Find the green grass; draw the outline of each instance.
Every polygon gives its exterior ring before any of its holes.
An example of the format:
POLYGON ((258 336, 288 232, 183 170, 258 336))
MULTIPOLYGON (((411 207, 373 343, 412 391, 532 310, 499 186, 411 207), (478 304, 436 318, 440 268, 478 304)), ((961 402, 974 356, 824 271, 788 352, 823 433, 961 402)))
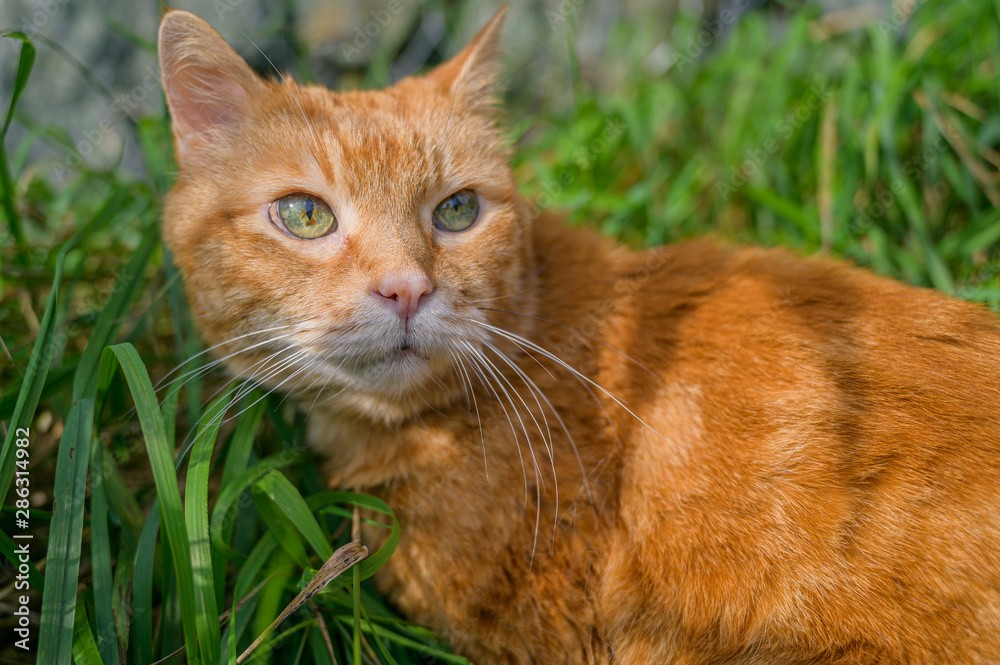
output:
MULTIPOLYGON (((388 534, 398 534, 390 510, 369 497, 327 491, 305 446, 303 413, 278 395, 246 394, 226 413, 233 390, 217 374, 196 375, 179 391, 153 389, 153 383, 202 350, 184 303, 180 279, 159 239, 158 216, 172 167, 167 117, 147 117, 136 124, 150 178, 78 167, 63 182, 26 161, 28 142, 42 141, 63 150, 70 139, 14 110, 21 88, 43 83, 30 77, 33 46, 23 42, 18 80, 4 128, 17 121, 29 129, 25 143, 0 149, 0 338, 0 420, 5 424, 0 483, 5 506, 12 506, 18 428, 30 427, 31 487, 53 489, 56 503, 31 510, 31 582, 42 623, 31 632, 41 663, 151 663, 185 647, 190 662, 228 663, 269 626, 336 548, 348 542, 353 505, 381 514, 388 534)), ((646 71, 655 37, 634 24, 613 29, 607 65, 614 85, 590 85, 570 59, 570 79, 553 66, 550 81, 514 79, 511 134, 520 147, 514 164, 525 195, 536 207, 568 210, 572 222, 593 224, 637 247, 703 234, 843 257, 885 274, 998 308, 1000 301, 1000 1, 963 3, 926 0, 904 27, 885 22, 821 39, 815 10, 806 6, 784 17, 780 31, 764 13, 745 16, 723 40, 690 16, 682 16, 674 35, 674 65, 656 77, 646 71), (702 39, 710 47, 689 62, 686 47, 702 39), (533 97, 543 100, 542 110, 527 115, 533 97), (549 92, 566 88, 572 93, 553 100, 549 92)), ((268 652, 259 663, 390 663, 461 662, 430 632, 400 620, 364 580, 392 553, 390 544, 340 578, 271 633, 268 652)), ((12 510, 4 510, 0 551, 10 561, 19 533, 12 510)), ((672 53, 659 49, 660 69, 672 53)), ((199 356, 180 371, 199 369, 199 356)))
MULTIPOLYGON (((929 1, 920 5, 906 31, 888 21, 821 41, 814 39, 816 12, 800 9, 780 34, 762 14, 749 15, 703 61, 680 62, 653 82, 636 66, 626 68, 614 92, 583 89, 569 117, 548 117, 550 130, 538 132, 535 119, 522 123, 529 140, 518 161, 523 192, 540 206, 572 210, 573 220, 592 223, 641 247, 711 232, 735 241, 788 246, 806 252, 825 251, 871 267, 881 273, 996 306, 1000 301, 1000 258, 995 251, 1000 233, 1000 113, 1000 2, 950 4, 929 1)), ((642 36, 623 28, 609 50, 636 64, 644 58, 642 36)), ((707 30, 686 17, 675 40, 680 50, 707 30)))

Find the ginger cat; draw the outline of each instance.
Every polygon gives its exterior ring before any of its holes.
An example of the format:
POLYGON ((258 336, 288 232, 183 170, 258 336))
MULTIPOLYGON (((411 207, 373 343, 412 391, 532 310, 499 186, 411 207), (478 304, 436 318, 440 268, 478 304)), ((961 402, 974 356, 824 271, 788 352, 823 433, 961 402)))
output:
POLYGON ((1000 658, 1000 331, 996 317, 978 307, 825 259, 695 241, 635 254, 588 229, 568 228, 546 213, 532 220, 512 178, 495 104, 501 10, 459 55, 422 77, 408 78, 385 90, 346 93, 259 78, 207 23, 184 11, 169 11, 160 28, 160 58, 180 169, 164 213, 164 236, 182 271, 200 329, 234 373, 298 395, 311 407, 311 442, 326 461, 330 485, 378 494, 394 508, 405 530, 398 551, 375 579, 402 612, 446 635, 456 651, 480 664, 921 663, 998 663, 1000 658))

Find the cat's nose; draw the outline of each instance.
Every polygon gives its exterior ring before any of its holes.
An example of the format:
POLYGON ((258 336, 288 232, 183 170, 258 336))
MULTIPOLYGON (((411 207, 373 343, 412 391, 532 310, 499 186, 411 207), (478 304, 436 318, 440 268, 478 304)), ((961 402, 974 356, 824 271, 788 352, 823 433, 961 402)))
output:
POLYGON ((417 310, 422 297, 432 292, 433 287, 427 276, 421 273, 412 273, 408 274, 395 274, 384 277, 378 284, 373 293, 394 310, 406 322, 417 310))

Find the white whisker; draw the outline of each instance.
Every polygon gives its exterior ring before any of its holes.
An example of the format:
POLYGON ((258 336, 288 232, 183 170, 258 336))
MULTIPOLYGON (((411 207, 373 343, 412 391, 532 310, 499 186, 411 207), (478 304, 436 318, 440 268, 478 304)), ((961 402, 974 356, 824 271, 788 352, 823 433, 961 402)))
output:
POLYGON ((627 407, 623 401, 615 395, 583 374, 561 359, 545 349, 525 338, 487 323, 471 319, 467 319, 507 339, 522 348, 527 347, 541 354, 557 363, 569 371, 580 380, 592 385, 606 395, 645 427, 658 436, 663 436, 627 407))
MULTIPOLYGON (((342 359, 333 372, 327 372, 328 376, 310 405, 309 409, 307 411, 307 415, 311 413, 320 397, 333 378, 335 373, 340 370, 341 366, 343 365, 344 359, 342 359)), ((324 364, 333 356, 333 352, 326 354, 328 355, 321 360, 319 364, 324 364)))
MULTIPOLYGON (((497 349, 494 345, 487 343, 487 347, 495 353, 509 365, 521 379, 534 398, 545 427, 545 436, 543 442, 549 455, 554 484, 554 504, 556 508, 553 512, 553 540, 554 542, 558 521, 559 491, 558 476, 554 456, 552 437, 545 411, 540 401, 539 396, 552 408, 551 402, 541 392, 533 381, 514 363, 504 354, 497 349)), ((587 480, 583 477, 585 485, 587 480)), ((536 427, 539 425, 535 420, 536 427)), ((577 449, 574 443, 573 448, 577 449)))
MULTIPOLYGON (((537 548, 538 528, 540 523, 541 501, 541 490, 544 480, 533 449, 526 425, 504 384, 506 380, 492 362, 480 351, 470 345, 466 347, 480 360, 481 365, 497 379, 497 383, 508 399, 521 425, 529 451, 535 474, 536 502, 536 509, 535 530, 530 560, 533 564, 533 558, 537 548)), ((534 420, 533 415, 521 396, 511 385, 511 390, 513 390, 534 420)))
MULTIPOLYGON (((488 298, 466 301, 470 304, 488 302, 510 298, 523 294, 538 288, 537 284, 514 293, 488 298)), ((480 309, 489 309, 487 308, 477 308, 480 309)), ((494 310, 497 311, 505 311, 503 310, 494 310)))
MULTIPOLYGON (((179 390, 185 384, 206 374, 216 367, 233 358, 243 353, 247 352, 264 345, 271 344, 281 339, 293 336, 296 333, 290 333, 282 335, 264 340, 247 347, 242 348, 221 358, 214 359, 210 362, 186 373, 167 383, 168 386, 173 386, 179 382, 175 389, 179 390)), ((214 349, 237 340, 234 339, 211 347, 214 349)), ((159 390, 162 383, 162 379, 154 388, 154 390, 159 390)), ((185 361, 185 364, 196 357, 194 355, 189 361, 185 361)), ((207 350, 201 353, 205 353, 209 350, 207 350)), ((241 336, 239 339, 246 336, 241 336)))
POLYGON ((461 356, 457 351, 453 351, 451 355, 458 360, 458 365, 464 378, 463 385, 467 382, 468 386, 468 390, 467 395, 471 393, 472 401, 472 405, 474 406, 479 427, 483 452, 484 464, 484 469, 487 482, 489 482, 489 477, 485 438, 482 427, 482 422, 475 393, 475 389, 461 356))
MULTIPOLYGON (((269 370, 268 375, 254 383, 250 378, 236 391, 240 399, 248 395, 255 389, 262 386, 264 382, 294 363, 304 355, 309 353, 304 350, 297 350, 293 355, 280 361, 276 367, 269 370)), ((223 422, 228 422, 238 417, 277 390, 288 381, 300 373, 309 369, 312 365, 305 365, 292 374, 281 381, 275 386, 266 390, 260 397, 223 422)))
MULTIPOLYGON (((487 376, 481 371, 481 362, 476 355, 470 355, 469 358, 473 369, 484 385, 494 396, 503 411, 508 422, 513 435, 519 458, 524 482, 524 486, 525 504, 528 500, 528 496, 527 473, 517 433, 506 407, 499 395, 493 387, 487 376)), ((475 349, 466 342, 462 342, 466 347, 475 354, 475 349)))
POLYGON ((626 359, 658 380, 661 378, 646 366, 619 349, 608 344, 602 340, 586 335, 576 327, 533 314, 504 309, 485 307, 477 307, 483 311, 492 311, 502 313, 517 315, 555 325, 572 331, 584 338, 595 342, 626 359))
MULTIPOLYGON (((575 441, 567 426, 558 411, 544 393, 523 369, 519 367, 501 351, 489 343, 489 348, 502 358, 531 388, 546 404, 556 419, 569 441, 580 470, 583 487, 596 519, 597 514, 593 495, 591 491, 587 473, 584 466, 575 441)), ((538 362, 532 355, 526 352, 527 356, 538 362)), ((593 398, 594 394, 588 390, 593 398)), ((549 438, 551 443, 551 432, 549 438)))
MULTIPOLYGON (((210 352, 220 347, 234 343, 242 339, 253 336, 286 329, 301 323, 297 321, 289 324, 258 330, 252 331, 218 343, 195 354, 188 358, 162 377, 158 383, 153 388, 157 391, 163 386, 164 382, 169 377, 179 370, 185 365, 210 352)), ((174 379, 171 384, 180 379, 174 379)), ((264 343, 271 340, 266 340, 264 343)))

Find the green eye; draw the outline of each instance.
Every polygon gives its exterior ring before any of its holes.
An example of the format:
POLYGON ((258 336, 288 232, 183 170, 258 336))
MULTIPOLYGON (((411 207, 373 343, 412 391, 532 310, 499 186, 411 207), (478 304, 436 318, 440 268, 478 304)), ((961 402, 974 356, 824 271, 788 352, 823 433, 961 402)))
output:
POLYGON ((471 189, 463 189, 450 196, 437 205, 433 213, 434 223, 440 229, 452 232, 465 231, 476 221, 479 211, 478 199, 471 189))
POLYGON ((335 230, 337 226, 336 219, 331 209, 325 202, 318 198, 307 194, 298 193, 285 196, 279 199, 272 205, 271 212, 272 222, 282 224, 291 234, 304 239, 314 239, 325 235, 335 230))

